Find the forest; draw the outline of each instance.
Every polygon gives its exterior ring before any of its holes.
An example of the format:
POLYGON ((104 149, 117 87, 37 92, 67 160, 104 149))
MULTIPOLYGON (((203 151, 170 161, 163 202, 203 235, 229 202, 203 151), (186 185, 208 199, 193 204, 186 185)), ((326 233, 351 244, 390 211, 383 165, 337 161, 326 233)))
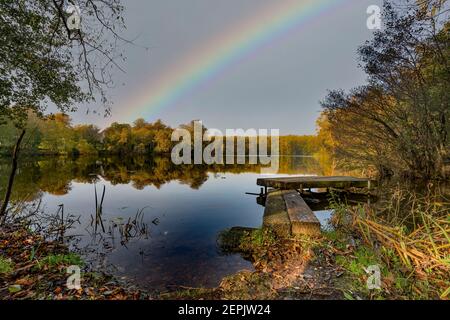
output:
MULTIPOLYGON (((141 118, 134 121, 132 125, 123 123, 113 123, 103 130, 93 124, 83 124, 73 125, 70 117, 62 113, 41 117, 30 112, 27 118, 26 133, 22 147, 22 153, 29 155, 93 155, 98 154, 119 155, 123 154, 148 155, 155 155, 170 154, 172 148, 176 142, 171 142, 171 135, 174 129, 164 123, 160 120, 150 123, 141 118)), ((289 135, 280 137, 280 154, 287 155, 313 155, 320 151, 318 138, 312 135, 304 136, 289 135)), ((11 154, 20 131, 11 122, 0 126, 0 154, 7 155, 11 154)), ((179 126, 189 130, 193 130, 193 122, 179 126)))

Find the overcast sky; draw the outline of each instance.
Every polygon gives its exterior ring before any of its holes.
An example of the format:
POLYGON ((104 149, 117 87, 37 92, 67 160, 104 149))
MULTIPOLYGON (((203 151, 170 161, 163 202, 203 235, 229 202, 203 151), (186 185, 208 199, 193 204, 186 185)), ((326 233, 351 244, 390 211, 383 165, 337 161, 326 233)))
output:
MULTIPOLYGON (((372 36, 372 31, 366 28, 366 9, 371 4, 381 5, 381 0, 343 0, 339 8, 290 33, 271 42, 269 46, 259 49, 244 59, 229 66, 216 78, 170 106, 146 119, 151 122, 159 118, 173 126, 195 119, 201 119, 207 127, 220 129, 233 128, 278 128, 282 134, 314 134, 315 122, 320 112, 319 101, 325 97, 328 89, 347 89, 365 83, 365 75, 357 67, 356 48, 372 36)), ((231 27, 253 17, 258 10, 282 0, 124 0, 126 29, 124 35, 129 38, 136 38, 135 42, 138 46, 128 46, 123 48, 128 60, 122 65, 127 73, 115 72, 116 87, 107 92, 113 102, 112 117, 105 119, 99 116, 87 115, 81 110, 72 116, 76 123, 83 122, 95 123, 103 127, 114 121, 126 121, 127 108, 135 96, 148 89, 148 83, 155 82, 173 64, 182 62, 190 52, 219 36, 231 27), (139 46, 150 47, 148 51, 139 46)))

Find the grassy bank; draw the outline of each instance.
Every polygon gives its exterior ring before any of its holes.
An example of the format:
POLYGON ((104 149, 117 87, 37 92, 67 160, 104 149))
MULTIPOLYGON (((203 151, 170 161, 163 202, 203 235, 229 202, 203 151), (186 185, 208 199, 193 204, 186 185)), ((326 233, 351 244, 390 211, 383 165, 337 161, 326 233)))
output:
POLYGON ((348 298, 360 295, 371 298, 404 299, 448 299, 450 292, 450 225, 449 204, 443 196, 431 192, 421 195, 398 188, 389 199, 378 205, 377 209, 371 206, 349 207, 338 203, 334 204, 335 212, 333 218, 334 231, 326 235, 333 245, 343 249, 343 244, 350 239, 353 245, 351 254, 339 256, 335 262, 346 268, 349 281, 347 287, 348 293, 355 293, 348 298), (372 292, 364 290, 365 278, 364 269, 369 265, 379 265, 381 273, 381 288, 372 292))

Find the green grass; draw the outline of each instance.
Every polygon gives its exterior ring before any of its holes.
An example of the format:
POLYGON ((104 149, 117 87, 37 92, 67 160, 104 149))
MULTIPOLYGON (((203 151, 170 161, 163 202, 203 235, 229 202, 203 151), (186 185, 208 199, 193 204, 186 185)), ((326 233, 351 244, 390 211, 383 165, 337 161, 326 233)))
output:
POLYGON ((85 264, 84 263, 80 256, 74 253, 70 253, 66 254, 62 254, 52 255, 47 256, 42 259, 39 260, 39 264, 42 268, 42 266, 46 266, 53 267, 61 265, 75 265, 82 266, 85 264))
POLYGON ((4 257, 0 256, 0 274, 8 274, 12 272, 13 270, 13 263, 9 260, 5 259, 4 257))
MULTIPOLYGON (((350 300, 356 299, 357 297, 365 299, 369 298, 374 299, 383 299, 385 298, 382 291, 378 290, 369 290, 367 287, 367 276, 366 269, 372 265, 378 265, 380 268, 382 278, 390 276, 387 268, 380 255, 371 248, 360 244, 353 250, 351 254, 341 255, 336 255, 335 260, 337 264, 347 271, 344 276, 339 279, 340 285, 345 299, 350 300)), ((339 230, 332 230, 330 231, 325 231, 324 235, 327 239, 331 240, 334 247, 342 251, 347 251, 347 247, 349 243, 349 235, 339 230)))
POLYGON ((350 260, 347 266, 350 272, 356 275, 361 276, 365 274, 365 270, 364 269, 371 265, 380 265, 381 262, 379 258, 378 260, 375 253, 371 248, 361 246, 354 252, 355 258, 350 260))
POLYGON ((268 229, 262 228, 264 229, 258 229, 253 231, 250 235, 250 240, 252 244, 252 245, 260 247, 265 246, 269 246, 275 243, 276 241, 275 237, 272 232, 268 229))

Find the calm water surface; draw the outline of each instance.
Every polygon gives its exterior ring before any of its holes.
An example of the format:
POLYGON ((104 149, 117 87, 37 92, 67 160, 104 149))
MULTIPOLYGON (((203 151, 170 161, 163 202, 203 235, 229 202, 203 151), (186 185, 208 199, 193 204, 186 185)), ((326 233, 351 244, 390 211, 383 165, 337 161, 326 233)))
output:
MULTIPOLYGON (((255 196, 244 194, 248 192, 260 192, 255 180, 261 176, 259 166, 175 166, 166 158, 150 159, 142 158, 124 162, 119 159, 89 158, 70 159, 64 158, 22 160, 15 188, 15 198, 27 193, 29 200, 41 199, 46 212, 56 212, 63 203, 65 215, 79 216, 79 221, 66 235, 76 235, 78 240, 76 244, 86 260, 96 269, 107 270, 144 288, 166 290, 178 285, 215 287, 224 276, 246 269, 251 270, 253 265, 237 254, 224 254, 217 245, 217 236, 223 230, 236 226, 261 227, 264 208, 257 204, 255 196), (102 221, 106 232, 99 225, 96 232, 92 223, 95 212, 95 187, 100 198, 104 186, 105 190, 102 221)), ((279 175, 323 174, 323 169, 312 157, 282 158, 279 175)), ((0 164, 1 186, 4 188, 7 169, 7 164, 0 164)), ((318 211, 317 216, 324 224, 330 215, 329 211, 318 211)))

